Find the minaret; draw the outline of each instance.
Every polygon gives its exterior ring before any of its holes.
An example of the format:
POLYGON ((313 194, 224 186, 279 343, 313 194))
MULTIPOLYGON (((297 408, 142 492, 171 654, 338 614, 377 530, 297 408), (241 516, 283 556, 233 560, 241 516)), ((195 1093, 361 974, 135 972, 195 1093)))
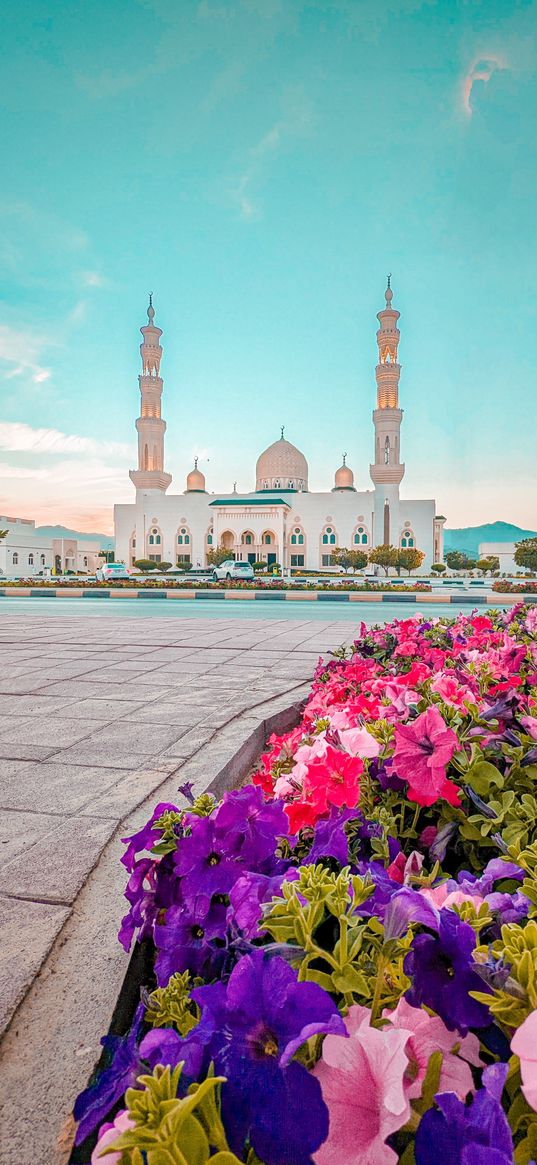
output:
POLYGON ((143 339, 140 349, 142 361, 142 373, 139 377, 141 400, 140 417, 135 421, 138 434, 138 469, 130 471, 129 475, 138 492, 145 494, 163 494, 172 481, 171 475, 164 472, 164 435, 167 425, 161 417, 161 401, 163 382, 160 373, 160 364, 162 349, 159 342, 162 331, 153 324, 155 313, 150 295, 147 313, 149 324, 140 329, 143 339))
POLYGON ((398 346, 400 335, 397 325, 399 314, 391 305, 393 294, 389 275, 385 294, 386 306, 377 316, 380 325, 377 334, 379 357, 375 372, 377 385, 377 406, 373 413, 375 432, 375 461, 370 467, 370 474, 375 487, 374 545, 389 544, 397 545, 399 532, 399 486, 405 471, 405 466, 400 461, 400 429, 403 413, 399 406, 398 392, 400 371, 398 360, 398 346))

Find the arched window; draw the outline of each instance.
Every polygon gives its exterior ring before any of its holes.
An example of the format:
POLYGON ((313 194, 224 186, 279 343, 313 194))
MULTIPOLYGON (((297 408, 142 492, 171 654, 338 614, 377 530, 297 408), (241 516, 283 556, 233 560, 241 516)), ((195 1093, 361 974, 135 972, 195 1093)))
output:
POLYGON ((41 554, 40 560, 41 566, 45 566, 46 560, 46 558, 44 554, 41 554))
POLYGON ((143 469, 148 471, 149 467, 149 458, 148 445, 146 444, 144 445, 143 460, 143 469))
POLYGON ((292 532, 290 541, 292 545, 304 545, 304 535, 302 529, 299 527, 295 527, 292 532))
POLYGON ((390 441, 388 436, 386 436, 384 450, 384 462, 387 466, 390 461, 390 441))
POLYGON ((15 552, 13 554, 13 565, 18 565, 18 554, 19 553, 15 552))
POLYGON ((151 529, 149 536, 149 545, 161 545, 161 535, 157 527, 151 529))
POLYGON ((212 547, 213 543, 213 532, 214 531, 210 530, 207 535, 207 545, 212 547))
POLYGON ((332 527, 326 526, 324 531, 322 535, 322 541, 323 545, 336 545, 336 535, 332 527))
POLYGON ((241 545, 252 546, 255 540, 252 531, 244 531, 241 535, 241 545))
POLYGON ((87 568, 88 566, 88 558, 86 557, 84 557, 83 562, 84 567, 87 568))
POLYGON ((353 542, 355 546, 368 546, 369 537, 368 532, 362 524, 356 527, 353 537, 353 542))
POLYGON ((179 531, 177 537, 177 541, 178 545, 190 545, 190 535, 188 529, 185 527, 181 527, 179 531))
POLYGON ((28 564, 31 566, 35 565, 34 564, 34 557, 33 553, 30 553, 28 557, 28 564))
POLYGON ((413 531, 409 528, 405 528, 402 533, 401 538, 401 549, 411 548, 415 547, 415 537, 413 531))
POLYGON ((276 489, 276 490, 281 488, 281 483, 279 479, 275 479, 274 482, 274 489, 276 489))

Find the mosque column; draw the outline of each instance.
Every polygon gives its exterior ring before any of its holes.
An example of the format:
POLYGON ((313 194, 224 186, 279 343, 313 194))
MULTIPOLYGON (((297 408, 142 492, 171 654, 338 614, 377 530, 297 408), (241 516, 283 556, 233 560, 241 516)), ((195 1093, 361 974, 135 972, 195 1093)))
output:
POLYGON ((377 408, 372 412, 375 432, 375 461, 370 466, 370 475, 375 487, 373 544, 377 546, 386 543, 398 545, 399 537, 399 487, 405 471, 405 465, 400 460, 400 430, 403 412, 399 407, 399 386, 400 366, 398 362, 398 346, 400 334, 397 324, 399 313, 391 306, 393 294, 389 277, 385 294, 386 308, 378 313, 379 327, 377 332, 378 360, 375 372, 377 385, 377 408))
POLYGON ((161 415, 161 401, 163 382, 160 373, 160 362, 162 354, 160 343, 161 330, 153 324, 155 314, 151 295, 147 312, 149 324, 140 329, 143 337, 140 352, 142 360, 142 373, 139 377, 141 404, 140 415, 136 421, 136 427, 138 435, 138 469, 130 471, 129 475, 139 494, 164 494, 171 482, 171 475, 164 471, 164 436, 167 426, 161 415))

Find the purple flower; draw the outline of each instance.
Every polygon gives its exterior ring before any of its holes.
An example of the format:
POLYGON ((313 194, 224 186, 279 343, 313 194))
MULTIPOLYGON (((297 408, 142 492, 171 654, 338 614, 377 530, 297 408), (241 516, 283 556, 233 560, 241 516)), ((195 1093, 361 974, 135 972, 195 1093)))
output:
POLYGON ((404 970, 413 983, 405 994, 408 1002, 417 1007, 424 1005, 436 1012, 450 1030, 458 1030, 461 1035, 466 1035, 469 1029, 485 1027, 490 1021, 489 1011, 487 1007, 470 996, 469 991, 483 991, 483 982, 476 974, 472 956, 475 945, 475 935, 470 925, 462 921, 454 911, 441 909, 438 935, 422 933, 415 936, 404 962, 404 970))
POLYGON ((384 937, 386 941, 405 934, 411 922, 419 923, 437 931, 439 925, 440 913, 428 900, 423 894, 408 887, 403 887, 396 891, 385 910, 384 915, 384 937))
POLYGON ((154 939, 157 950, 155 969, 158 985, 165 986, 173 973, 188 970, 193 975, 206 975, 212 978, 219 973, 225 956, 225 939, 227 928, 227 906, 219 903, 210 903, 204 895, 188 906, 183 904, 172 906, 168 909, 164 923, 154 927, 154 939))
POLYGON ((110 1063, 76 1099, 73 1112, 78 1125, 75 1142, 78 1145, 96 1128, 101 1124, 112 1108, 123 1095, 126 1089, 134 1084, 140 1069, 140 1058, 138 1046, 139 1034, 143 1019, 144 1008, 141 1003, 137 1009, 132 1027, 125 1037, 107 1036, 100 1041, 109 1055, 110 1063))
POLYGON ((127 838, 123 838, 122 842, 127 845, 127 850, 120 860, 130 873, 134 869, 136 856, 138 852, 149 851, 161 839, 162 831, 154 828, 154 824, 166 811, 179 812, 178 807, 170 803, 158 803, 150 819, 141 830, 127 838))
MULTIPOLYGON (((309 1037, 321 1032, 346 1036, 345 1025, 329 995, 316 984, 298 982, 297 973, 280 957, 269 958, 261 949, 241 958, 233 970, 224 993, 220 982, 193 990, 192 997, 202 1009, 202 1020, 208 1007, 214 1026, 214 1036, 205 1052, 214 1063, 216 1072, 227 1077, 222 1093, 222 1115, 231 1150, 240 1155, 248 1138, 258 1156, 268 1165, 312 1165, 312 1155, 328 1135, 328 1114, 318 1082, 300 1063, 292 1060, 294 1054, 309 1037)), ((198 1029, 194 1029, 187 1039, 193 1040, 198 1029)))
POLYGON ((513 1144, 511 1131, 501 1104, 501 1095, 508 1069, 508 1064, 495 1064, 483 1071, 483 1087, 474 1096, 469 1105, 465 1105, 453 1092, 441 1093, 435 1097, 438 1109, 429 1109, 422 1118, 416 1134, 415 1147, 416 1165, 513 1165, 513 1144))
POLYGON ((214 894, 227 894, 241 873, 241 868, 231 855, 235 842, 235 837, 218 828, 216 816, 193 819, 192 824, 192 831, 190 835, 182 838, 174 857, 175 872, 181 879, 181 898, 189 906, 196 900, 205 899, 208 906, 214 894))
POLYGON ((357 816, 356 810, 343 810, 333 807, 328 818, 317 822, 315 829, 311 848, 305 861, 309 864, 315 864, 323 859, 332 857, 342 866, 349 864, 349 841, 344 826, 346 821, 357 816))
POLYGON ((229 895, 230 903, 227 916, 228 925, 235 924, 243 937, 251 939, 259 937, 263 932, 259 925, 262 915, 261 905, 266 902, 270 902, 273 897, 279 896, 282 882, 282 875, 271 877, 261 874, 246 872, 235 883, 229 895))

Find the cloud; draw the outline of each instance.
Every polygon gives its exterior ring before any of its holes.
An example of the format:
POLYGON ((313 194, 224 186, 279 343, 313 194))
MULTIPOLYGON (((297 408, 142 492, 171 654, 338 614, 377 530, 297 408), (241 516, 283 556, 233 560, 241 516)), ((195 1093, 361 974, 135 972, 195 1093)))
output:
POLYGON ((16 328, 3 324, 0 327, 0 361, 3 361, 10 366, 4 371, 4 378, 10 379, 25 373, 30 375, 33 382, 38 384, 50 379, 51 371, 40 363, 41 350, 50 344, 50 338, 27 329, 16 328))
POLYGON ((483 56, 475 59, 462 81, 462 101, 464 110, 467 116, 471 117, 474 109, 472 98, 475 84, 487 84, 495 72, 505 70, 507 66, 503 59, 497 56, 483 56))
POLYGON ((90 456, 108 456, 120 458, 127 461, 133 457, 133 448, 130 444, 104 441, 98 441, 92 438, 71 434, 67 434, 52 428, 35 428, 23 422, 0 422, 0 449, 9 452, 65 455, 74 454, 90 456))
POLYGON ((241 174, 231 183, 231 197, 242 218, 252 220, 259 218, 262 212, 256 192, 267 172, 271 159, 275 158, 282 149, 289 146, 293 139, 303 136, 309 131, 312 120, 311 108, 301 88, 295 88, 284 96, 284 112, 281 118, 273 124, 249 150, 241 174))
POLYGON ((107 282, 104 276, 97 271, 88 270, 81 273, 81 280, 84 286, 94 288, 99 288, 105 286, 106 282, 107 282))

